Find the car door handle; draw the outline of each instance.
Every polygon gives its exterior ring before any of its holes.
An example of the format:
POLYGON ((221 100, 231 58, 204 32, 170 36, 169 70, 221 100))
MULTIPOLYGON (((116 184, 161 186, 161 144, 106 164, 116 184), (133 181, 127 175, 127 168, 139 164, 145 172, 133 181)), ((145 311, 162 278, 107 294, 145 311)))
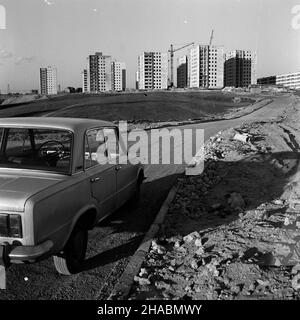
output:
POLYGON ((119 165, 115 167, 115 170, 118 171, 123 167, 119 165))
POLYGON ((93 183, 94 183, 100 180, 100 177, 94 177, 96 178, 92 178, 89 180, 93 183))

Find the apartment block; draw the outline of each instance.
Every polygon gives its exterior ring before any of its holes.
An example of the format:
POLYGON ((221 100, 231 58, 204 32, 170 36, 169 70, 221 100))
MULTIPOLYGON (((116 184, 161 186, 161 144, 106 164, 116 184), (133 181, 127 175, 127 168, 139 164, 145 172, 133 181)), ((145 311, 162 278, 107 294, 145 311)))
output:
POLYGON ((286 74, 276 75, 266 77, 258 78, 257 80, 257 84, 264 85, 276 85, 286 87, 292 89, 300 89, 300 71, 298 72, 286 74))
POLYGON ((267 77, 258 78, 257 80, 257 84, 262 85, 276 85, 276 76, 269 76, 267 77))
POLYGON ((168 79, 168 58, 167 53, 155 52, 143 52, 138 58, 138 85, 139 89, 151 90, 160 89, 167 89, 168 79))
POLYGON ((184 55, 178 59, 177 74, 177 87, 180 88, 184 88, 188 86, 188 59, 186 55, 184 55))
POLYGON ((279 85, 293 89, 300 89, 300 72, 296 72, 296 73, 285 74, 279 75, 276 76, 276 84, 279 85))
POLYGON ((224 87, 247 87, 252 84, 256 84, 257 81, 256 70, 257 61, 256 54, 248 50, 235 50, 225 54, 224 71, 224 87))
POLYGON ((115 91, 125 91, 126 87, 126 67, 124 62, 122 62, 112 61, 111 65, 112 77, 112 90, 115 91))
POLYGON ((223 87, 224 69, 224 50, 222 46, 197 45, 190 49, 189 56, 188 83, 191 88, 202 88, 217 89, 223 87))
POLYGON ((111 63, 112 61, 111 56, 103 55, 102 52, 97 52, 93 55, 89 55, 87 59, 87 80, 88 92, 103 92, 112 90, 112 76, 111 63))
POLYGON ((88 92, 89 90, 88 75, 88 70, 86 69, 84 69, 82 73, 82 86, 83 92, 88 92))
POLYGON ((58 90, 57 89, 57 70, 55 67, 49 66, 45 68, 40 68, 40 86, 41 94, 44 95, 52 95, 57 94, 58 90))

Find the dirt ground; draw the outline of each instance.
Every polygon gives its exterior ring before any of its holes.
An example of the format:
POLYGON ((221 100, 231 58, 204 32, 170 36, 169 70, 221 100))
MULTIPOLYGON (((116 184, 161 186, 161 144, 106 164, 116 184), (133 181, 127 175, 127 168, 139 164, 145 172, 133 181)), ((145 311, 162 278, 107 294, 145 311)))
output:
POLYGON ((294 102, 286 106, 285 111, 274 121, 249 123, 219 133, 208 141, 205 147, 205 170, 200 176, 185 176, 179 179, 177 186, 178 190, 159 235, 152 243, 151 249, 135 281, 131 294, 130 299, 205 299, 213 300, 252 299, 300 299, 300 133, 300 99, 295 97, 294 102), (237 133, 245 139, 247 133, 250 141, 244 142, 237 140, 237 133))

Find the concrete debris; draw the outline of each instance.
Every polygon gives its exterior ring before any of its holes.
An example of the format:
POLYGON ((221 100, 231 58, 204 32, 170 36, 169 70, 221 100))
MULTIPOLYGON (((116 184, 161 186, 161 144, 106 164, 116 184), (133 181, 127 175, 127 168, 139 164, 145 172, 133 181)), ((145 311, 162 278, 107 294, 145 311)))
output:
POLYGON ((141 286, 150 285, 151 282, 150 281, 148 278, 138 277, 140 276, 135 276, 134 279, 135 282, 139 282, 137 283, 141 286))
POLYGON ((250 142, 251 140, 251 136, 248 134, 242 134, 236 133, 233 138, 235 140, 237 140, 243 142, 250 142))
POLYGON ((141 268, 139 275, 141 277, 149 275, 148 274, 147 270, 145 268, 141 268))
POLYGON ((295 274, 300 273, 300 263, 298 263, 294 266, 293 267, 291 271, 292 274, 295 274))
POLYGON ((192 259, 191 263, 190 261, 190 266, 194 269, 198 269, 198 262, 194 259, 192 259))
POLYGON ((297 275, 293 277, 292 282, 292 286, 294 290, 298 291, 300 288, 300 273, 297 274, 297 275))
POLYGON ((137 280, 131 296, 137 299, 146 297, 150 299, 231 299, 299 299, 300 277, 300 176, 297 172, 300 144, 300 99, 296 99, 295 108, 291 105, 286 105, 286 114, 278 120, 253 122, 244 124, 238 128, 225 130, 210 138, 205 145, 205 162, 204 171, 197 175, 180 177, 178 181, 178 191, 165 220, 165 237, 152 242, 151 249, 139 273, 142 278, 140 288, 137 280), (292 131, 288 135, 286 129, 292 131), (158 254, 159 250, 165 254, 158 254))
POLYGON ((191 242, 195 239, 200 239, 200 234, 196 231, 195 231, 191 233, 184 237, 183 236, 183 240, 185 243, 189 243, 191 242))

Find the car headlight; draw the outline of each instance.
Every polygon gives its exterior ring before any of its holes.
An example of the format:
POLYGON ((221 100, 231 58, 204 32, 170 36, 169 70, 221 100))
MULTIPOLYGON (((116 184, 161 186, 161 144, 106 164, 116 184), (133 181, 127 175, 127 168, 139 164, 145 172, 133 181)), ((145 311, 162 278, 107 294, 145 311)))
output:
POLYGON ((0 214, 0 236, 5 237, 22 238, 22 228, 21 217, 20 215, 10 214, 0 214))

